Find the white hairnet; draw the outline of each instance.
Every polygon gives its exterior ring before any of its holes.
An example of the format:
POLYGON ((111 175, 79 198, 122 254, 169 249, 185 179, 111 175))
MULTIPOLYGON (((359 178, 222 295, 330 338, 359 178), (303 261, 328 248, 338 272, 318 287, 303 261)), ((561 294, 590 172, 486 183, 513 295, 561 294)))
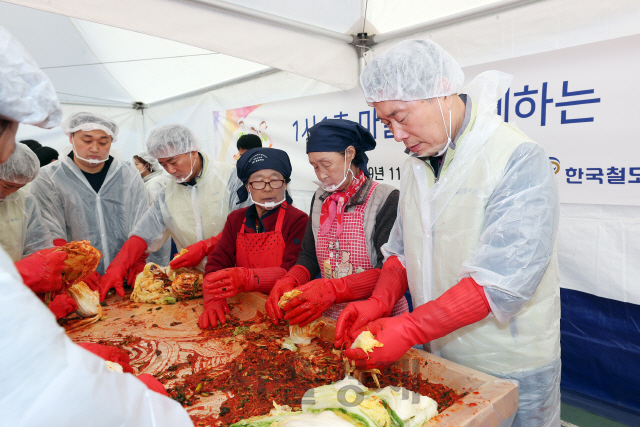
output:
POLYGON ((61 125, 63 132, 68 136, 80 130, 87 132, 94 130, 102 130, 108 135, 112 136, 112 142, 116 142, 119 129, 118 125, 112 120, 98 113, 81 112, 65 118, 61 125))
POLYGON ((201 150, 201 144, 199 140, 189 128, 180 124, 171 124, 162 126, 152 129, 146 143, 147 149, 150 155, 157 159, 170 157, 188 152, 201 150))
POLYGON ((366 101, 370 103, 391 100, 410 101, 434 98, 459 93, 464 81, 464 73, 455 59, 437 44, 429 40, 406 40, 395 45, 385 52, 374 58, 365 68, 360 77, 360 82, 366 101))
POLYGON ((146 151, 141 151, 133 155, 138 157, 148 163, 149 163, 152 172, 160 170, 160 166, 158 161, 146 151))
POLYGON ((0 165, 0 179, 15 184, 26 184, 32 181, 37 177, 40 167, 40 163, 36 154, 23 144, 16 144, 13 153, 6 162, 0 165))
POLYGON ((51 82, 20 43, 4 28, 0 26, 0 116, 14 121, 46 128, 52 128, 58 126, 62 117, 62 110, 51 82))

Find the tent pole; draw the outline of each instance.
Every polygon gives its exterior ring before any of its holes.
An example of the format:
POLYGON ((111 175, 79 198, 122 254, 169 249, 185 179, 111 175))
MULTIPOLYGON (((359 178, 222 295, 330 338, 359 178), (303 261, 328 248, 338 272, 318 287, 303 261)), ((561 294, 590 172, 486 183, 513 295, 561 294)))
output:
POLYGON ((429 31, 438 28, 447 26, 493 14, 503 12, 530 4, 546 0, 507 0, 471 9, 455 14, 447 16, 423 23, 397 30, 373 36, 374 43, 381 43, 388 40, 405 37, 417 33, 429 31))
POLYGON ((84 102, 64 101, 60 101, 60 103, 66 105, 89 106, 95 107, 116 108, 131 109, 135 109, 135 104, 118 104, 98 103, 84 102))
POLYGON ((366 33, 358 33, 354 40, 351 44, 355 47, 358 55, 359 74, 361 74, 363 70, 366 65, 365 58, 365 53, 370 50, 370 47, 374 45, 373 36, 366 33))
POLYGON ((244 82, 259 77, 268 75, 280 71, 279 69, 269 67, 265 69, 244 75, 192 91, 146 104, 147 107, 152 107, 174 101, 176 101, 208 92, 226 87, 232 85, 244 82))
POLYGON ((345 34, 319 27, 260 11, 235 5, 224 1, 216 0, 189 0, 196 3, 201 4, 220 11, 237 15, 254 20, 263 22, 277 26, 284 27, 301 32, 313 34, 347 43, 351 43, 354 37, 345 34))

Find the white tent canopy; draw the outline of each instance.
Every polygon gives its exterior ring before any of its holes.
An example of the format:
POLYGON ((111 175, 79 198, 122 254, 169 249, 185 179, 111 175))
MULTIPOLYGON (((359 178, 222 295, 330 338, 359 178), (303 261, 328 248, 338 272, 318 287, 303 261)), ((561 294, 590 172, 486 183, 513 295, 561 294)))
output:
MULTIPOLYGON (((211 139, 210 113, 215 111, 356 87, 361 66, 360 53, 369 48, 375 53, 404 38, 432 38, 444 47, 464 66, 472 65, 640 33, 640 9, 636 0, 601 1, 587 0, 463 0, 452 2, 413 0, 326 0, 322 2, 307 0, 237 0, 232 3, 215 0, 106 0, 14 0, 0 3, 0 23, 21 41, 52 80, 67 113, 91 109, 117 119, 123 128, 118 148, 128 158, 142 147, 149 130, 158 124, 179 121, 193 128, 205 143, 205 149, 216 150, 207 144, 211 139), (358 33, 370 35, 366 42, 359 41, 358 33)), ((58 149, 67 143, 59 130, 45 131, 25 126, 18 137, 37 139, 58 149)))
POLYGON ((266 71, 270 68, 258 64, 168 40, 81 20, 13 5, 2 2, 0 9, 3 25, 19 38, 54 82, 60 101, 67 103, 82 103, 131 107, 134 102, 153 103, 243 75, 266 71))
POLYGON ((71 82, 77 74, 90 75, 79 64, 101 64, 92 73, 99 69, 112 75, 112 98, 119 102, 131 96, 136 101, 151 103, 170 93, 178 94, 271 67, 313 79, 343 89, 355 88, 359 71, 355 46, 357 33, 366 32, 378 43, 409 35, 424 33, 448 27, 456 27, 457 49, 445 48, 465 54, 472 50, 477 50, 475 58, 459 58, 463 66, 486 61, 487 47, 501 58, 554 49, 634 33, 625 22, 632 24, 638 8, 635 1, 610 1, 470 0, 451 2, 408 0, 393 2, 382 0, 327 0, 320 2, 289 0, 238 0, 232 3, 215 0, 139 0, 133 3, 126 0, 91 1, 67 0, 16 0, 8 2, 58 14, 36 13, 32 10, 7 7, 2 8, 2 23, 19 36, 40 41, 33 53, 43 68, 58 67, 50 74, 64 73, 71 82), (131 71, 145 72, 146 82, 132 82, 131 71), (182 57, 180 61, 157 63, 153 58, 182 57), (164 77, 167 88, 159 88, 153 84, 164 77), (136 61, 135 69, 127 68, 125 61, 136 61), (189 68, 201 68, 199 73, 192 69, 183 76, 180 72, 189 68), (465 25, 472 19, 479 25, 465 25), (139 34, 120 31, 115 28, 133 31, 139 34))

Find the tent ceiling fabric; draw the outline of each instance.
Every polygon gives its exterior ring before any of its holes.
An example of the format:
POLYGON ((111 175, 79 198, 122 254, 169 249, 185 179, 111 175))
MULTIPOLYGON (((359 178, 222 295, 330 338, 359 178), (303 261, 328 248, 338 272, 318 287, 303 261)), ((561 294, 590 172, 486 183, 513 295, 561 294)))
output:
MULTIPOLYGON (((298 31, 229 13, 222 13, 199 2, 171 0, 96 0, 89 3, 81 0, 14 0, 9 2, 20 5, 167 39, 286 71, 326 83, 339 88, 351 88, 357 85, 358 64, 356 50, 345 42, 298 31), (318 62, 333 65, 327 68, 317 67, 318 62)), ((310 8, 312 3, 306 3, 310 8)))
POLYGON ((266 13, 310 25, 345 34, 351 34, 349 31, 355 22, 359 22, 362 15, 361 4, 360 0, 323 0, 319 2, 315 0, 235 0, 229 3, 250 9, 266 13), (321 3, 322 7, 318 7, 321 3))
POLYGON ((530 3, 523 6, 475 18, 462 23, 430 29, 379 43, 374 46, 367 56, 379 54, 402 40, 409 39, 432 39, 449 52, 463 67, 591 43, 640 33, 640 3, 636 0, 548 0, 530 3))
POLYGON ((430 21, 490 4, 501 3, 501 0, 467 0, 445 1, 404 0, 401 2, 391 2, 383 0, 369 0, 367 11, 367 20, 370 21, 377 31, 372 34, 382 34, 398 30, 420 24, 426 21, 430 21))
POLYGON ((313 81, 321 92, 357 86, 360 63, 355 47, 349 44, 352 36, 364 30, 378 41, 369 56, 405 38, 432 38, 453 54, 463 66, 528 54, 637 33, 638 0, 460 0, 453 2, 434 0, 324 0, 320 3, 309 0, 138 0, 9 0, 0 2, 0 22, 21 41, 52 79, 63 102, 104 104, 129 108, 134 101, 155 105, 206 91, 217 90, 230 82, 247 81, 277 70, 285 71, 281 86, 269 88, 274 92, 295 93, 286 86, 290 84, 310 86, 313 81))
POLYGON ((51 78, 62 101, 125 104, 129 106, 136 101, 149 103, 168 98, 268 68, 262 65, 161 38, 5 3, 0 3, 0 23, 16 36, 32 54, 38 63, 51 78), (47 31, 54 28, 55 32, 47 31))

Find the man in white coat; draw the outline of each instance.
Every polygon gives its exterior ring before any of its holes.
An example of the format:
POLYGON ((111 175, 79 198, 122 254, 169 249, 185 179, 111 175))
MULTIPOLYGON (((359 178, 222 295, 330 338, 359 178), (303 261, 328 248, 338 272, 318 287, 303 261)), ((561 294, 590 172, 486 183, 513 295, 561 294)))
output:
MULTIPOLYGON (((57 247, 70 241, 87 240, 100 251, 102 256, 96 272, 103 274, 123 245, 134 226, 149 208, 149 198, 138 171, 131 164, 120 161, 110 154, 112 144, 117 140, 119 128, 114 121, 98 113, 81 112, 66 117, 62 123, 62 129, 69 138, 72 149, 69 155, 41 169, 38 176, 31 185, 30 191, 37 199, 41 207, 43 218, 57 247)), ((136 274, 143 270, 146 256, 136 259, 128 276, 129 283, 133 283, 136 274)))
MULTIPOLYGON (((0 411, 0 424, 14 427, 25 426, 64 426, 83 425, 108 426, 193 426, 191 420, 179 403, 149 389, 132 375, 109 371, 104 360, 74 344, 56 322, 54 316, 22 281, 9 256, 0 248, 0 287, 3 293, 3 308, 0 312, 0 411)), ((50 128, 59 125, 62 112, 52 84, 24 49, 4 28, 0 26, 0 163, 5 163, 15 148, 15 136, 19 122, 50 128)))
MULTIPOLYGON (((365 326, 384 345, 367 354, 359 349, 347 350, 347 356, 368 367, 390 365, 415 344, 429 344, 431 351, 457 363, 503 378, 519 380, 519 407, 513 423, 518 426, 559 426, 560 407, 559 282, 555 243, 559 215, 558 194, 553 172, 545 150, 516 128, 507 124, 494 112, 498 100, 508 88, 511 77, 499 72, 484 72, 463 88, 464 75, 456 61, 438 45, 428 40, 409 40, 397 44, 371 61, 363 71, 360 80, 367 103, 375 107, 379 118, 405 147, 408 155, 402 176, 398 217, 388 241, 382 248, 385 259, 398 259, 404 267, 415 309, 411 314, 382 319, 375 300, 351 303, 338 321, 336 334, 347 334, 352 340, 365 326)), ((507 419, 500 425, 510 425, 512 420, 507 419)), ((389 286, 379 282, 376 289, 389 286)))
POLYGON ((99 283, 102 300, 108 289, 115 288, 118 292, 122 292, 122 281, 127 271, 131 270, 135 260, 145 256, 145 251, 158 251, 171 235, 179 251, 186 248, 187 252, 171 261, 171 268, 194 267, 199 266, 204 269, 205 257, 214 250, 229 211, 229 193, 226 186, 233 166, 210 159, 208 155, 202 151, 202 144, 193 132, 186 126, 179 124, 169 124, 152 129, 146 143, 149 154, 154 157, 171 177, 164 189, 157 194, 150 208, 132 229, 127 240, 99 283))

